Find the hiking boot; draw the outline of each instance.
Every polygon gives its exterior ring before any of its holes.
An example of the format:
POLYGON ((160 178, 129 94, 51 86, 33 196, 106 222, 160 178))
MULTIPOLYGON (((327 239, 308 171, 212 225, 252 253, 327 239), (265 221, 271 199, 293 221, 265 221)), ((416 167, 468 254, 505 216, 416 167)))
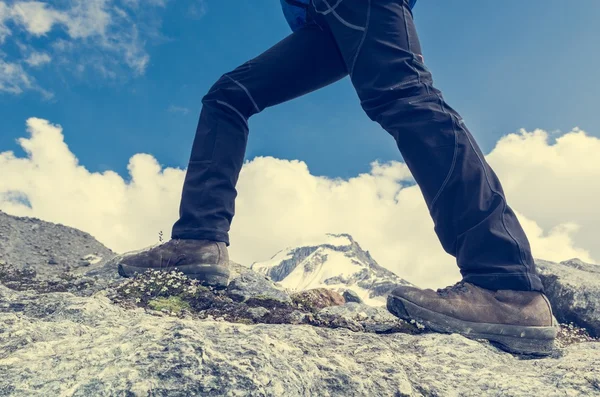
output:
POLYGON ((118 273, 124 277, 131 277, 136 273, 143 273, 148 270, 168 271, 175 270, 181 271, 190 278, 196 279, 203 285, 219 288, 227 287, 230 275, 228 250, 225 243, 209 240, 177 239, 172 240, 146 248, 140 250, 128 252, 119 256, 113 260, 118 264, 118 273))
POLYGON ((409 321, 414 319, 434 331, 444 333, 458 333, 470 339, 486 339, 501 349, 512 353, 545 356, 552 353, 554 342, 559 328, 555 321, 550 303, 545 295, 539 291, 488 290, 467 282, 461 281, 452 286, 434 291, 430 289, 422 290, 418 288, 407 286, 398 287, 391 292, 387 300, 387 309, 401 319, 409 321))

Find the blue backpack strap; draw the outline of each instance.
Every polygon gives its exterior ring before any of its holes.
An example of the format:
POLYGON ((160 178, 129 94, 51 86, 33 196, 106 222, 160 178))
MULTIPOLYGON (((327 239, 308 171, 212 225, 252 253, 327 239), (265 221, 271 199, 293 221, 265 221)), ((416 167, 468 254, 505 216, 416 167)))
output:
POLYGON ((285 17, 292 31, 296 31, 305 26, 306 22, 307 9, 309 5, 310 0, 280 0, 285 17))

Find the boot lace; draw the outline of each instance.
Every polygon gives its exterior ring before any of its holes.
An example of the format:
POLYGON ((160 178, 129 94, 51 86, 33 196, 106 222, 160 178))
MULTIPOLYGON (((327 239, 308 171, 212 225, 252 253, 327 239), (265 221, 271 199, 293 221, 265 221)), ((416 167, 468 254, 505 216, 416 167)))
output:
POLYGON ((464 281, 460 281, 454 284, 455 285, 444 287, 446 288, 437 289, 437 293, 442 296, 446 296, 453 292, 455 293, 462 292, 466 292, 468 291, 467 286, 466 286, 464 281))

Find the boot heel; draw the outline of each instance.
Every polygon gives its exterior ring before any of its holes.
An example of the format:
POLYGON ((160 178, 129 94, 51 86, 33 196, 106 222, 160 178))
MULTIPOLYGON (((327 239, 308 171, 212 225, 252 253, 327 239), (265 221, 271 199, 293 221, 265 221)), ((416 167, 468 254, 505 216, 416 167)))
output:
MULTIPOLYGON (((489 335, 481 335, 481 339, 485 339, 489 340, 491 344, 499 344, 500 349, 513 353, 526 355, 543 356, 551 355, 554 349, 554 340, 542 339, 537 340, 527 339, 509 336, 489 335)), ((470 335, 470 337, 478 338, 478 335, 470 335)))
POLYGON ((228 287, 229 281, 229 275, 213 274, 197 274, 191 273, 193 274, 185 274, 190 278, 198 279, 200 284, 204 286, 210 286, 216 289, 224 289, 228 287))
POLYGON ((215 265, 214 264, 208 265, 197 264, 195 265, 187 265, 179 267, 178 269, 191 279, 197 279, 201 285, 207 286, 211 286, 218 289, 222 289, 227 288, 230 276, 230 272, 227 267, 215 265))

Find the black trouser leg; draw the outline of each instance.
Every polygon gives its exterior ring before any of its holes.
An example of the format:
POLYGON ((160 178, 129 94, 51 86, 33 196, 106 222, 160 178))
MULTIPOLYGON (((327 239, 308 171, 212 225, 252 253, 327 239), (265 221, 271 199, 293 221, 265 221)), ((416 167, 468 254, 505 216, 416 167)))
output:
POLYGON ((407 0, 313 0, 314 9, 319 16, 316 21, 333 35, 345 61, 364 110, 370 118, 378 123, 393 136, 404 159, 420 188, 434 222, 437 235, 445 251, 457 258, 457 262, 464 280, 488 289, 536 290, 543 291, 542 283, 536 271, 529 242, 513 211, 508 205, 500 181, 485 159, 483 154, 458 113, 446 103, 440 91, 434 87, 431 74, 423 62, 421 48, 407 0))
POLYGON ((214 84, 202 100, 203 104, 184 183, 180 208, 180 219, 173 225, 172 238, 193 239, 210 239, 224 242, 229 246, 229 232, 235 208, 236 185, 243 163, 249 130, 248 118, 268 107, 290 100, 328 85, 348 75, 346 66, 330 33, 312 22, 305 27, 290 35, 262 54, 225 74, 214 84))

